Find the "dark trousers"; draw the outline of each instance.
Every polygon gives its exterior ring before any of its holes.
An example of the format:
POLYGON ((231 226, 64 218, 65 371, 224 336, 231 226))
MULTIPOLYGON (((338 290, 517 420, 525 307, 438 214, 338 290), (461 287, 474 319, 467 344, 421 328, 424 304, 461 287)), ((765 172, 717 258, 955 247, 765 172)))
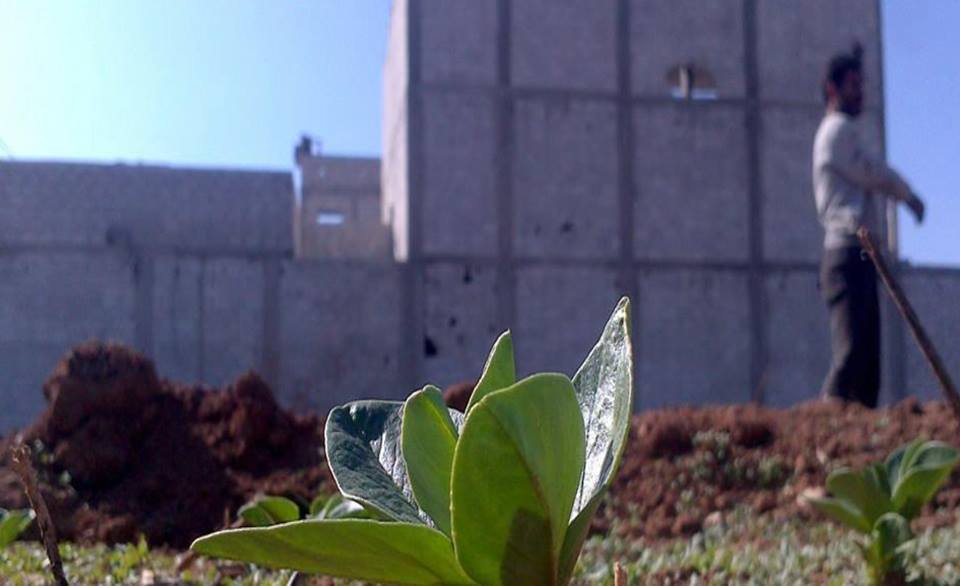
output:
POLYGON ((871 408, 877 405, 880 381, 880 317, 875 268, 867 255, 858 247, 825 250, 821 264, 820 281, 821 292, 828 308, 832 341, 832 362, 821 391, 823 396, 859 402, 871 408))

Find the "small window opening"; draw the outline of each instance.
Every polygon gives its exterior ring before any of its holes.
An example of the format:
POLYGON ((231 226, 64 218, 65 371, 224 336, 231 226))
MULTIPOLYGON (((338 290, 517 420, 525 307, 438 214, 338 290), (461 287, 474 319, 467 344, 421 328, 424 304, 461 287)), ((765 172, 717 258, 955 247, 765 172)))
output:
POLYGON ((322 211, 317 214, 315 219, 317 224, 321 226, 339 226, 344 224, 345 220, 345 216, 342 212, 330 211, 322 211))
POLYGON ((714 100, 718 98, 718 93, 716 87, 716 81, 712 73, 706 69, 691 63, 676 66, 667 73, 666 79, 671 89, 671 95, 674 99, 691 100, 714 100))

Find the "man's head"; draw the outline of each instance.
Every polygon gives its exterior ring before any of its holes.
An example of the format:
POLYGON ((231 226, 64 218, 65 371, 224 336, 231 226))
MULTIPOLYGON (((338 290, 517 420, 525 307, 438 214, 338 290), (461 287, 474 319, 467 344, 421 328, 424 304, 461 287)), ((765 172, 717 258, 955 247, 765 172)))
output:
POLYGON ((851 52, 838 54, 831 58, 828 64, 823 87, 824 95, 828 109, 841 111, 853 117, 857 116, 862 112, 863 106, 862 49, 858 42, 851 52))

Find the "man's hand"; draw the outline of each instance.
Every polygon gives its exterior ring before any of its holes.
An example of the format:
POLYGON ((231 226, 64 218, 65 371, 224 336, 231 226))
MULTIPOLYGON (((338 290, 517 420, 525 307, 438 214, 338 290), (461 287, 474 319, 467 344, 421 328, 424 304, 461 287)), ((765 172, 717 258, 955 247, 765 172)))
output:
POLYGON ((918 223, 922 223, 924 218, 925 210, 925 205, 921 199, 914 194, 911 194, 911 198, 905 202, 912 212, 918 223))

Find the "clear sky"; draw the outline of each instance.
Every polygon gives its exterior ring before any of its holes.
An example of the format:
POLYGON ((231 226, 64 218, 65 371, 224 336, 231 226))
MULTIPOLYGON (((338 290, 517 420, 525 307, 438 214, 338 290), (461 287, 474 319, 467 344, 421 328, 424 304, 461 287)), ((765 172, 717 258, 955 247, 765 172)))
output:
MULTIPOLYGON (((33 159, 125 160, 196 166, 291 168, 293 144, 304 131, 322 139, 325 153, 379 155, 381 77, 390 0, 88 0, 0 0, 0 156, 33 159)), ((960 2, 953 0, 883 0, 888 152, 891 163, 903 172, 928 203, 928 221, 920 227, 901 213, 901 241, 903 255, 917 263, 960 265, 960 241, 953 231, 960 220, 960 84, 956 58, 960 53, 960 2)))

